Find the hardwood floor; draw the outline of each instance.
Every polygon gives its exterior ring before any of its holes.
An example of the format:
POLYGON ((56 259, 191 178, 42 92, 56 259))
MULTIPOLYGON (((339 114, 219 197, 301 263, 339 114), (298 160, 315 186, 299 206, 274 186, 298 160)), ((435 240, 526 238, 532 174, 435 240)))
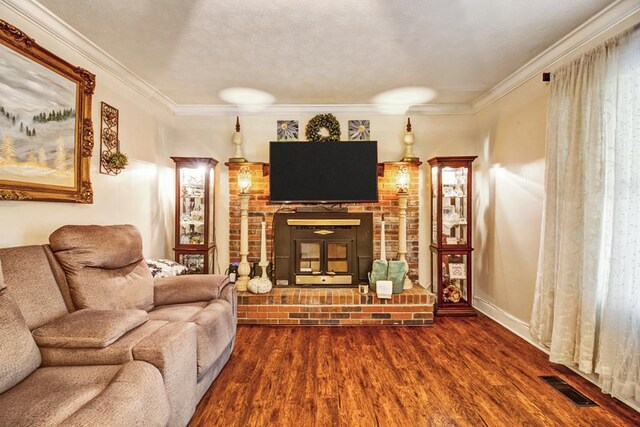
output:
POLYGON ((640 425, 640 414, 599 392, 598 388, 566 368, 549 363, 546 355, 488 318, 481 316, 477 318, 437 318, 435 327, 370 326, 366 327, 301 327, 239 326, 236 347, 230 361, 199 404, 190 426, 528 426, 609 426, 640 425), (579 408, 538 378, 539 375, 558 375, 601 406, 579 408))

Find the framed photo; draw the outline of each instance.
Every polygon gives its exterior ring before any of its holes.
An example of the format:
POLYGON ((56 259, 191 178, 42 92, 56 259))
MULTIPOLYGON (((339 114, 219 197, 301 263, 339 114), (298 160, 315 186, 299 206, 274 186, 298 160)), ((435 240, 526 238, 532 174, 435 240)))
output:
POLYGON ((451 279, 461 279, 466 280, 466 265, 463 263, 449 263, 449 275, 451 279))
POLYGON ((447 198, 455 197, 455 193, 453 187, 451 186, 443 186, 443 196, 447 198))
POLYGON ((299 122, 296 120, 277 120, 277 141, 295 141, 299 140, 299 122))
POLYGON ((91 100, 95 86, 95 75, 81 68, 74 66, 38 45, 34 40, 17 28, 0 19, 0 200, 21 200, 93 203, 93 192, 90 177, 90 162, 94 144, 91 114, 91 100))
POLYGON ((348 131, 349 141, 370 141, 370 120, 348 120, 348 131))

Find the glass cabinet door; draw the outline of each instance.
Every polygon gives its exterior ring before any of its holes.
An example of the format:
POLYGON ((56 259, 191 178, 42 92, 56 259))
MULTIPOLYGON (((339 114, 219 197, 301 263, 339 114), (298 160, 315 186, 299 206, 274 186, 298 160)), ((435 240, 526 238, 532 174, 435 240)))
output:
POLYGON ((469 280, 468 255, 464 253, 459 254, 442 254, 441 258, 442 268, 442 283, 440 284, 442 291, 442 304, 452 304, 466 303, 469 301, 467 293, 467 281, 469 280))
POLYGON ((434 165, 431 169, 431 177, 432 181, 431 185, 432 193, 431 197, 432 209, 431 215, 432 219, 432 226, 431 224, 432 232, 432 243, 437 244, 438 242, 437 214, 438 206, 437 207, 438 189, 438 167, 434 165))
POLYGON ((204 273, 205 269, 205 254, 179 254, 178 261, 181 265, 182 264, 187 267, 188 274, 200 274, 204 273))
POLYGON ((205 170, 202 168, 185 168, 180 169, 180 224, 179 244, 204 245, 205 241, 205 170))
POLYGON ((465 167, 443 167, 441 172, 442 174, 442 207, 442 240, 441 244, 445 246, 454 245, 467 245, 467 205, 467 189, 468 169, 465 167))

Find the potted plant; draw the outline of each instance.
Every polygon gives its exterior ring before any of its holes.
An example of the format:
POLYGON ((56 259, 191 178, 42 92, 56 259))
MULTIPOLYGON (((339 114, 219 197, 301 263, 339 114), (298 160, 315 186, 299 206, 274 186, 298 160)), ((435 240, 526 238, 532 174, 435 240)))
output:
POLYGON ((126 154, 117 151, 112 153, 107 157, 106 162, 109 167, 114 170, 118 171, 118 172, 125 168, 128 164, 128 158, 126 154))

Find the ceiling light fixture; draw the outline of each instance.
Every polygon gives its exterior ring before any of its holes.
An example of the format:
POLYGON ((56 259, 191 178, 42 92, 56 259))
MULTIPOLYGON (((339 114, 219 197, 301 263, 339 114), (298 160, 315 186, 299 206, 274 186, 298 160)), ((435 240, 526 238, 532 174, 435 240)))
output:
POLYGON ((416 105, 423 104, 435 98, 438 94, 435 90, 425 87, 404 87, 385 91, 375 96, 372 100, 378 110, 384 114, 405 114, 411 106, 416 105))
POLYGON ((263 110, 269 105, 274 103, 276 99, 273 95, 264 91, 256 89, 243 87, 233 87, 224 89, 217 94, 225 102, 238 106, 243 111, 252 112, 263 110))

